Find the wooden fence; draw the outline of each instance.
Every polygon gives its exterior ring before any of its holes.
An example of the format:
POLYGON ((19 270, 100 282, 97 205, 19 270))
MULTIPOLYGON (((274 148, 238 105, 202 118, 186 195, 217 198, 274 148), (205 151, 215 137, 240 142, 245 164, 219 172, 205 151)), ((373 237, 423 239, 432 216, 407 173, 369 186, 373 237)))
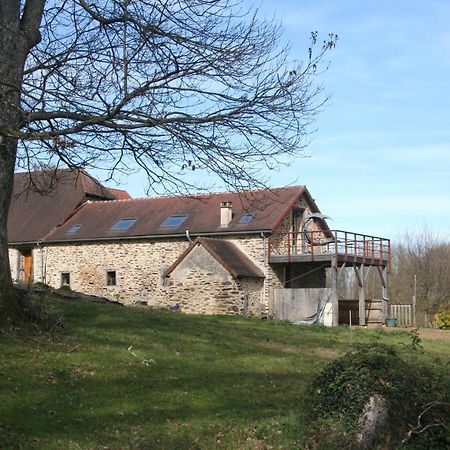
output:
POLYGON ((413 326, 412 305, 410 304, 398 304, 396 305, 390 305, 390 317, 395 317, 397 320, 397 325, 401 327, 409 327, 413 326))

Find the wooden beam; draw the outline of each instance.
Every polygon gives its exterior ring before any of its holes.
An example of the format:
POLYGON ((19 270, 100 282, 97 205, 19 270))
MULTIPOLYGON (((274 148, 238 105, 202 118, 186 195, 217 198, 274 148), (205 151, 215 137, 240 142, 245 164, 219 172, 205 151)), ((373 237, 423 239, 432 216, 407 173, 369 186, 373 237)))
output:
POLYGON ((378 272, 379 273, 382 285, 382 299, 384 307, 383 310, 383 316, 385 317, 381 317, 384 323, 384 319, 388 316, 389 303, 388 296, 388 271, 386 266, 383 267, 377 266, 378 272))
POLYGON ((367 269, 364 276, 364 283, 365 283, 367 279, 370 272, 370 270, 372 266, 367 266, 366 265, 367 269))
POLYGON ((332 314, 332 326, 339 326, 339 313, 338 284, 338 271, 337 262, 335 259, 331 268, 331 292, 332 314))
POLYGON ((380 276, 383 288, 386 288, 387 286, 387 272, 386 267, 381 268, 380 266, 377 266, 378 272, 380 276))
POLYGON ((346 263, 345 263, 338 269, 341 269, 337 271, 339 272, 338 275, 338 279, 337 281, 339 282, 341 278, 342 274, 343 274, 346 267, 346 263))
POLYGON ((364 273, 365 271, 362 263, 357 270, 358 275, 358 279, 360 283, 359 288, 359 326, 366 326, 366 313, 365 294, 365 290, 366 278, 364 273))
POLYGON ((353 266, 354 271, 358 282, 358 286, 361 287, 363 283, 363 281, 361 277, 359 272, 359 268, 357 266, 353 266))

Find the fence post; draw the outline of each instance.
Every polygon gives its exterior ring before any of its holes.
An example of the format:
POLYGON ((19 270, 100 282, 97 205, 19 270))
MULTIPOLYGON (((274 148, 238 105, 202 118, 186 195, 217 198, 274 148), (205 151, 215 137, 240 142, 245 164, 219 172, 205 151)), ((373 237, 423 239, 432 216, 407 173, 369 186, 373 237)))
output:
POLYGON ((417 282, 417 276, 418 275, 414 274, 414 294, 412 300, 412 310, 413 326, 415 327, 417 326, 416 319, 416 300, 417 282))

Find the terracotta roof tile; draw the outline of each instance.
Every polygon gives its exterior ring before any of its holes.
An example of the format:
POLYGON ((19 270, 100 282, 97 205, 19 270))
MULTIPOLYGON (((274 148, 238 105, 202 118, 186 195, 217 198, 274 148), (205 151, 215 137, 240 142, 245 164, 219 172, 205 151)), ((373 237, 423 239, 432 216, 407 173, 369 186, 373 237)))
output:
POLYGON ((56 226, 64 223, 71 214, 87 199, 115 199, 113 195, 97 181, 81 170, 59 170, 47 172, 43 171, 19 173, 15 174, 12 199, 8 219, 8 242, 34 242, 42 240, 56 226))
POLYGON ((131 195, 125 190, 118 189, 112 188, 108 188, 108 191, 112 194, 113 194, 116 200, 127 200, 132 199, 131 195))
POLYGON ((48 238, 49 241, 94 240, 100 239, 131 238, 142 236, 158 236, 183 235, 187 229, 193 236, 208 234, 224 234, 240 232, 247 233, 273 230, 276 225, 287 211, 287 206, 292 204, 304 193, 310 196, 304 186, 294 186, 294 187, 265 190, 242 193, 230 192, 181 197, 165 197, 86 203, 63 225, 54 230, 48 238), (232 202, 232 219, 228 227, 220 227, 220 202, 232 202), (128 229, 119 232, 110 230, 112 226, 122 218, 137 218, 135 224, 128 229), (179 227, 161 227, 163 221, 172 215, 187 215, 186 219, 179 227), (253 219, 248 223, 238 223, 245 213, 253 214, 253 219), (83 225, 76 234, 67 234, 69 228, 77 224, 83 225))

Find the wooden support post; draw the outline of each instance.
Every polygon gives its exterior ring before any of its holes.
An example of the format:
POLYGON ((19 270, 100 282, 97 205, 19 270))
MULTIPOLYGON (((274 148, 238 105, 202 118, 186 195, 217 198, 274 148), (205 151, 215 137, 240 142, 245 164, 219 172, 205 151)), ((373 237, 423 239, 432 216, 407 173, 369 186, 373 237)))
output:
POLYGON ((389 290, 389 279, 390 267, 390 263, 388 263, 388 265, 383 268, 383 272, 385 281, 385 286, 383 290, 383 295, 386 300, 386 304, 387 308, 386 314, 388 313, 390 301, 389 290))
POLYGON ((388 271, 386 266, 380 268, 380 266, 377 266, 377 267, 380 277, 382 285, 382 293, 383 305, 387 305, 383 309, 383 317, 382 318, 383 324, 385 319, 389 314, 389 308, 388 287, 388 271))
POLYGON ((346 267, 346 264, 345 261, 338 271, 338 283, 341 278, 342 274, 343 274, 346 267))
POLYGON ((358 279, 359 283, 359 326, 366 326, 366 313, 365 296, 365 292, 366 278, 364 272, 364 266, 365 265, 361 264, 358 269, 359 275, 358 279))
POLYGON ((333 259, 331 270, 331 292, 332 314, 332 326, 339 326, 339 310, 338 287, 338 272, 337 261, 335 257, 333 259))
POLYGON ((413 327, 417 327, 416 312, 416 302, 417 296, 416 298, 417 290, 417 276, 418 275, 414 274, 414 292, 412 300, 412 321, 413 327))

